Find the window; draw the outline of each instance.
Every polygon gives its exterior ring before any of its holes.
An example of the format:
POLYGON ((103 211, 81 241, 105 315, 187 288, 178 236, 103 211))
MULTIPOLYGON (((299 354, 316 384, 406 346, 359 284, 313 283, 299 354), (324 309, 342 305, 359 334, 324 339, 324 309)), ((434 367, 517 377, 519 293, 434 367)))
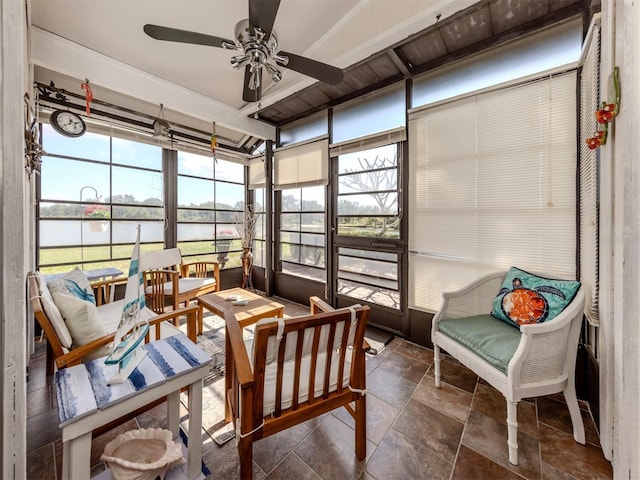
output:
POLYGON ((221 159, 214 161, 213 157, 182 152, 178 152, 178 178, 177 187, 178 208, 177 212, 178 224, 178 244, 183 256, 196 256, 201 260, 211 259, 219 261, 222 268, 241 266, 240 255, 241 251, 240 236, 236 225, 244 209, 245 200, 244 173, 244 165, 221 159))
POLYGON ((585 43, 580 81, 580 126, 579 135, 580 141, 579 164, 579 197, 580 279, 586 294, 585 315, 588 321, 585 331, 585 344, 594 358, 600 359, 599 342, 599 334, 600 318, 599 314, 600 300, 599 255, 600 243, 599 239, 600 219, 600 149, 589 149, 585 140, 593 136, 598 129, 598 125, 594 113, 600 106, 600 19, 594 19, 585 43))
POLYGON ((282 146, 304 142, 319 137, 328 135, 328 122, 327 111, 323 111, 311 116, 283 127, 280 132, 280 145, 282 146))
POLYGON ((469 60, 464 61, 447 68, 440 69, 436 72, 414 80, 412 92, 412 107, 430 104, 442 100, 518 79, 577 61, 580 55, 582 32, 582 20, 579 19, 515 41, 486 53, 482 53, 469 60))
POLYGON ((332 145, 330 154, 335 164, 334 204, 336 213, 334 243, 336 274, 334 286, 338 295, 349 297, 355 301, 363 301, 397 310, 401 307, 400 287, 402 250, 403 246, 400 241, 401 223, 401 154, 406 135, 404 127, 332 145))
POLYGON ((399 180, 398 157, 398 144, 392 144, 361 151, 339 155, 337 160, 338 166, 337 235, 391 238, 399 238, 399 215, 398 190, 399 180))
POLYGON ((279 238, 280 244, 280 264, 282 272, 308 278, 322 282, 326 282, 325 263, 325 253, 326 249, 325 236, 326 225, 325 218, 325 186, 287 189, 281 190, 281 205, 279 238))
POLYGON ((352 141, 356 138, 361 138, 381 132, 406 126, 406 98, 404 86, 396 85, 361 99, 336 107, 333 114, 332 141, 337 142, 352 141))
POLYGON ((123 271, 127 271, 137 231, 137 224, 141 225, 141 249, 146 250, 162 249, 164 240, 163 181, 161 167, 161 148, 89 132, 79 138, 70 138, 59 135, 47 124, 43 124, 43 146, 48 155, 43 158, 38 214, 38 269, 44 273, 64 272, 77 265, 85 269, 116 267, 123 271))
POLYGON ((253 210, 257 215, 255 234, 252 251, 253 255, 253 264, 256 266, 266 267, 266 235, 265 220, 266 214, 265 209, 266 201, 265 196, 266 192, 266 188, 258 188, 253 190, 254 199, 253 200, 253 210))
POLYGON ((355 299, 389 307, 397 310, 400 309, 399 276, 398 277, 400 259, 398 253, 391 253, 360 249, 338 247, 338 275, 337 284, 339 293, 355 299))
POLYGON ((575 219, 576 199, 576 73, 574 71, 472 96, 410 113, 409 125, 410 178, 409 183, 410 210, 409 247, 409 306, 433 312, 440 307, 442 291, 455 290, 482 274, 516 265, 521 268, 575 279, 576 235, 575 219))

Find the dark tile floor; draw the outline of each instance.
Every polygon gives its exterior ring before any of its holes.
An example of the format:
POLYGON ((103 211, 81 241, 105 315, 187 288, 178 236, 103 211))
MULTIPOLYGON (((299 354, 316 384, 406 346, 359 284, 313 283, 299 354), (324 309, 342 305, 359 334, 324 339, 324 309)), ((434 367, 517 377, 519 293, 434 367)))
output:
MULTIPOLYGON (((579 445, 573 440, 569 415, 561 394, 521 402, 518 406, 519 435, 519 466, 508 463, 506 439, 505 400, 498 392, 454 360, 443 360, 443 386, 435 389, 432 373, 433 351, 397 338, 380 353, 367 359, 368 381, 367 412, 367 458, 363 462, 355 459, 353 421, 343 408, 258 442, 254 446, 254 478, 283 479, 353 479, 372 480, 395 479, 609 479, 613 477, 612 468, 600 449, 597 431, 587 407, 582 410, 587 436, 587 446, 579 445)), ((56 402, 51 377, 45 377, 43 348, 39 345, 30 363, 27 430, 28 480, 60 478, 62 446, 57 421, 56 402)), ((239 479, 239 464, 234 440, 219 447, 210 436, 223 425, 222 380, 205 387, 203 405, 204 422, 208 429, 203 430, 203 460, 211 471, 210 479, 239 479)), ((166 425, 162 405, 95 439, 92 448, 93 471, 97 473, 105 467, 98 460, 105 444, 124 430, 166 425)), ((287 316, 300 314, 302 306, 284 302, 287 316)))

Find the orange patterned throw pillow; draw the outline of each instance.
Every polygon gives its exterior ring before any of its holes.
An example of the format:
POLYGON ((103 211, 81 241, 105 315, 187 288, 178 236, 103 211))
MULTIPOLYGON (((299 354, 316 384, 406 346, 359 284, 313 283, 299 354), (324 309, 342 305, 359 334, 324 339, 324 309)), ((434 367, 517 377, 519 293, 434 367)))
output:
POLYGON ((497 318, 515 326, 526 324, 535 324, 554 319, 572 301, 580 287, 580 281, 555 279, 537 276, 513 266, 507 274, 500 290, 494 300, 491 315, 497 318))

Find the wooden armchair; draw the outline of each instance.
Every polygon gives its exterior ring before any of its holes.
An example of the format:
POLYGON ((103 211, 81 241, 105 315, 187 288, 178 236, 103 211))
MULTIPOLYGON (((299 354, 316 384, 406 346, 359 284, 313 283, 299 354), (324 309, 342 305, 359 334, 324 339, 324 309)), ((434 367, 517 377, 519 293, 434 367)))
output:
MULTIPOLYGON (((144 272, 145 289, 147 306, 156 313, 163 313, 168 305, 176 310, 182 303, 186 305, 200 295, 214 292, 219 290, 220 282, 219 266, 218 262, 211 262, 203 261, 188 263, 183 263, 179 248, 174 248, 158 251, 141 253, 140 267, 144 272)), ((202 332, 202 324, 201 311, 198 315, 198 335, 202 332)))
POLYGON ((355 452, 358 460, 366 457, 366 406, 365 353, 370 348, 363 338, 370 308, 358 306, 347 309, 335 310, 317 297, 311 297, 311 315, 286 319, 263 319, 255 323, 254 339, 244 342, 242 331, 232 312, 227 310, 224 315, 226 326, 226 370, 225 382, 227 398, 225 420, 234 422, 242 479, 252 479, 252 443, 343 405, 355 419, 355 452))
MULTIPOLYGON (((79 364, 83 358, 99 350, 112 342, 116 328, 107 328, 107 334, 88 343, 72 348, 69 341, 65 341, 64 334, 59 333, 62 325, 56 325, 56 319, 51 317, 57 312, 44 279, 34 272, 29 272, 28 277, 28 290, 33 312, 47 339, 46 374, 53 374, 54 366, 59 369, 79 364)), ((195 305, 159 315, 154 315, 148 320, 151 326, 152 340, 156 340, 167 334, 167 327, 163 323, 174 322, 182 316, 187 316, 187 335, 195 344, 198 309, 195 305)), ((98 317, 104 324, 117 326, 122 310, 122 301, 110 303, 102 303, 97 306, 98 317)), ((171 326, 171 333, 181 333, 171 326)), ((117 284, 117 279, 108 282, 117 284)), ((57 320, 63 322, 61 317, 57 320)), ((145 340, 150 341, 150 337, 145 340)))

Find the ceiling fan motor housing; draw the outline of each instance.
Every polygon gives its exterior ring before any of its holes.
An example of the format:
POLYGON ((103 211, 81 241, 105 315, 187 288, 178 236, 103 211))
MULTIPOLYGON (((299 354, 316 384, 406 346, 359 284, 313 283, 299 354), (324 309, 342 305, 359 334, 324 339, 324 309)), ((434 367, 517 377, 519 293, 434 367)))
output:
POLYGON ((267 62, 272 58, 281 62, 286 64, 286 60, 283 62, 283 58, 277 55, 277 36, 276 32, 272 30, 271 34, 267 40, 263 31, 257 27, 251 29, 248 18, 237 23, 235 27, 235 37, 237 48, 244 50, 244 55, 235 56, 231 60, 231 64, 234 68, 239 69, 247 65, 251 66, 252 78, 249 83, 250 89, 256 89, 260 87, 260 76, 258 73, 264 66, 274 82, 278 82, 282 77, 282 73, 274 66, 267 62))

